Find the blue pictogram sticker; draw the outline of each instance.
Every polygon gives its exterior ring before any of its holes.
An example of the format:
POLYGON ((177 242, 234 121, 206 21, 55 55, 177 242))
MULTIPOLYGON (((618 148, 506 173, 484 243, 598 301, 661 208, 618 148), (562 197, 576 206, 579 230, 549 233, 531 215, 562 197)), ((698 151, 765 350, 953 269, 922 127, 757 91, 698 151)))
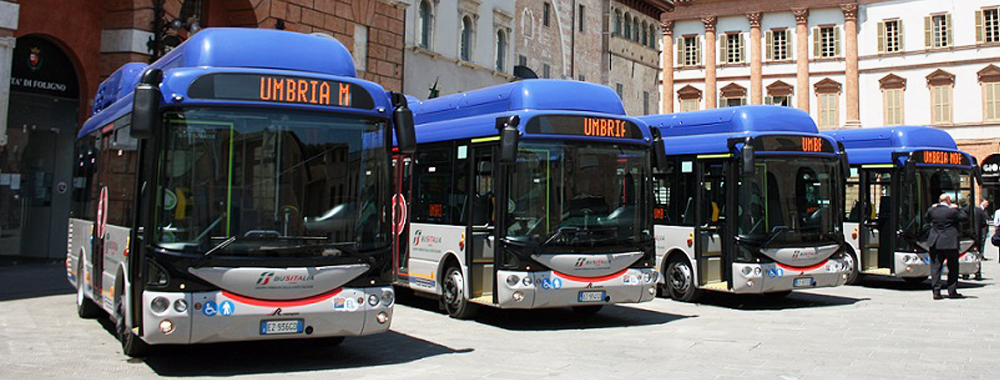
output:
POLYGON ((552 287, 552 281, 549 279, 547 278, 543 278, 541 282, 542 289, 547 290, 551 289, 552 287))
POLYGON ((561 289, 562 285, 562 283, 561 279, 555 278, 557 279, 553 279, 551 285, 553 289, 561 289))
POLYGON ((235 308, 233 303, 227 300, 228 301, 223 301, 219 306, 219 311, 222 316, 231 316, 234 312, 235 308))
POLYGON ((771 278, 779 277, 783 276, 783 269, 779 268, 770 268, 772 269, 768 269, 768 276, 771 278))
POLYGON ((203 314, 208 317, 212 317, 216 315, 218 311, 216 303, 213 301, 207 301, 204 305, 203 310, 203 314))

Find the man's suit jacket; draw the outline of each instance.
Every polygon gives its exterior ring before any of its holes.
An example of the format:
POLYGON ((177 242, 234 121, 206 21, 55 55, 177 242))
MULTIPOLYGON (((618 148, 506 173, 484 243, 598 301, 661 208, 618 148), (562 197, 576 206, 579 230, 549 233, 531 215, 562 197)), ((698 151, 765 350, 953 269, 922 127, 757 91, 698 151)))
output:
POLYGON ((959 249, 959 233, 958 228, 960 223, 964 222, 968 217, 967 213, 959 208, 954 209, 940 204, 936 204, 928 209, 925 215, 925 221, 929 221, 932 227, 929 233, 927 244, 931 249, 942 250, 955 250, 959 249))

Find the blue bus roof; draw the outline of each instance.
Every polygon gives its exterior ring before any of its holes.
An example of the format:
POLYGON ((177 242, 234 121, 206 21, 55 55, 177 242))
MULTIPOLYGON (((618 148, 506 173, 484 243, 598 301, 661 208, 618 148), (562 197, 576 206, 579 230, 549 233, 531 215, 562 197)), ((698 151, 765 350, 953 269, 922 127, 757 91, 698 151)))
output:
POLYGON ((410 102, 416 125, 418 143, 493 136, 499 135, 495 122, 497 117, 517 115, 521 118, 519 127, 522 131, 530 118, 540 115, 553 115, 557 114, 616 118, 629 120, 639 125, 645 139, 650 137, 649 131, 639 120, 627 116, 620 98, 609 87, 581 81, 545 79, 529 79, 418 102, 410 102))
MULTIPOLYGON (((858 129, 827 131, 823 132, 843 144, 847 153, 849 162, 853 165, 880 164, 891 164, 893 153, 906 153, 924 150, 930 150, 960 152, 968 156, 968 154, 960 151, 951 135, 945 131, 931 127, 921 126, 900 126, 898 127, 864 128, 858 129)), ((905 163, 905 158, 895 163, 900 166, 905 163)))
MULTIPOLYGON (((220 105, 233 104, 233 101, 187 99, 187 89, 194 80, 203 75, 213 72, 244 72, 281 75, 305 75, 318 78, 333 77, 341 81, 356 83, 372 94, 376 108, 390 109, 384 89, 374 83, 358 79, 351 54, 342 43, 332 38, 278 30, 237 28, 207 28, 196 34, 166 55, 150 65, 139 63, 130 63, 123 66, 102 83, 95 98, 93 114, 77 135, 81 137, 131 112, 131 101, 134 90, 146 68, 157 68, 163 70, 164 78, 160 88, 163 94, 162 105, 181 104, 207 104, 220 105)), ((316 106, 297 104, 281 104, 282 107, 316 109, 316 106)), ((389 112, 381 112, 385 117, 389 112)))
POLYGON ((647 116, 638 117, 651 127, 660 129, 667 155, 705 154, 729 152, 728 139, 769 135, 804 135, 830 138, 820 135, 814 120, 804 111, 788 107, 755 105, 647 116))

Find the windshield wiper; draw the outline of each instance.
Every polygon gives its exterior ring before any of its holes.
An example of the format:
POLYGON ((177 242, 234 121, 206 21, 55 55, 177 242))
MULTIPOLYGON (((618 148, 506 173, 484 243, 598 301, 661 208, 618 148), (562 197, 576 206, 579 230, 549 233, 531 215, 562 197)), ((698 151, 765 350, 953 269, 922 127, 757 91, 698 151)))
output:
POLYGON ((233 236, 221 242, 215 246, 204 253, 204 256, 209 256, 213 254, 226 248, 237 240, 237 236, 233 236))
POLYGON ((567 227, 562 227, 558 228, 556 232, 551 235, 546 241, 540 244, 539 248, 543 248, 560 237, 565 233, 569 232, 576 233, 580 231, 580 227, 565 226, 567 227))
POLYGON ((775 226, 772 230, 768 236, 767 240, 761 245, 761 249, 765 249, 770 247, 770 244, 774 241, 785 232, 789 231, 791 229, 786 226, 775 226))

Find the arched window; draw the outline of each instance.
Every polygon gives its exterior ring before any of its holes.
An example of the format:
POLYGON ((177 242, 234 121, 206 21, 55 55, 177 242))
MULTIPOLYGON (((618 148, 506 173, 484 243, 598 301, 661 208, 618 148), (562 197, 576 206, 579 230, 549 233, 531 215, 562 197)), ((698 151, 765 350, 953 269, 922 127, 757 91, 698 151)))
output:
POLYGON ((473 25, 472 20, 469 16, 465 16, 462 20, 460 35, 461 35, 460 58, 466 61, 471 61, 472 55, 473 25))
POLYGON ((657 38, 656 28, 654 24, 650 24, 649 29, 649 47, 655 49, 657 48, 657 42, 658 36, 657 38))
POLYGON ((636 17, 633 20, 633 32, 632 37, 631 37, 633 41, 638 42, 639 40, 640 30, 639 19, 640 18, 636 17))
POLYGON ((619 36, 623 35, 622 34, 622 14, 620 10, 616 9, 614 12, 614 35, 619 36))
POLYGON ((506 33, 502 30, 498 30, 496 37, 496 70, 501 72, 505 70, 505 61, 507 46, 507 40, 506 33))
POLYGON ((648 45, 648 30, 647 32, 648 27, 646 21, 642 21, 641 38, 641 44, 644 45, 648 45))
POLYGON ((632 35, 632 30, 631 26, 632 20, 630 14, 626 12, 624 18, 624 33, 623 37, 630 39, 632 35))
POLYGON ((419 28, 418 39, 418 46, 425 49, 429 49, 430 47, 432 20, 433 17, 431 7, 427 0, 422 0, 419 5, 418 16, 419 17, 418 24, 419 28))

